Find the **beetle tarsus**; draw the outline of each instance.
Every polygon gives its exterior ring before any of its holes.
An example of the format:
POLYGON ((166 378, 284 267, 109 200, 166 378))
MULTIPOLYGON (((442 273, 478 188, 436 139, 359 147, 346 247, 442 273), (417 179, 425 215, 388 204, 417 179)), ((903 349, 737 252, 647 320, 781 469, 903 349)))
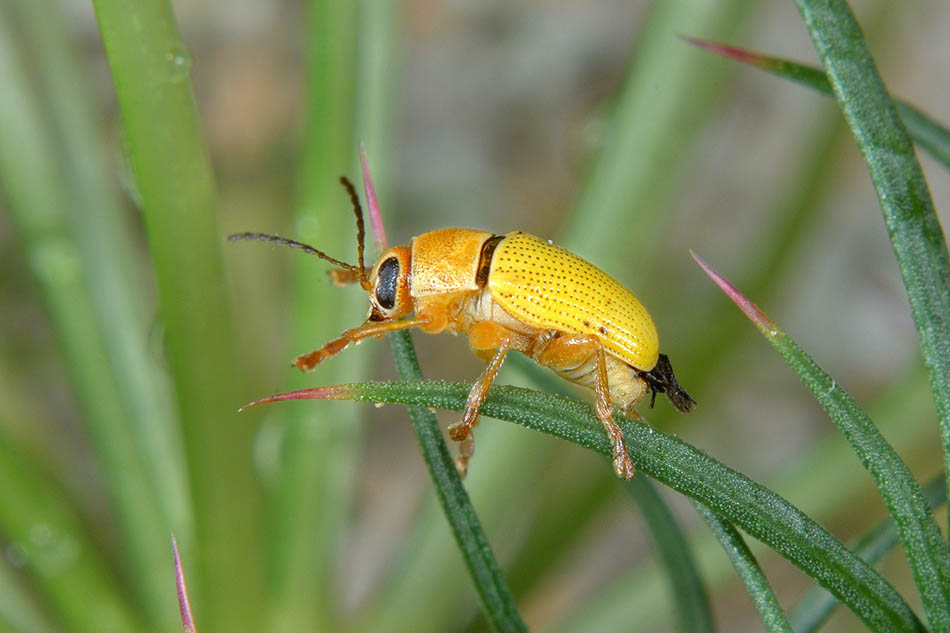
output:
POLYGON ((458 454, 455 459, 455 466, 460 478, 464 478, 467 473, 468 464, 470 459, 474 453, 474 439, 473 435, 469 435, 467 438, 459 443, 459 449, 458 454))

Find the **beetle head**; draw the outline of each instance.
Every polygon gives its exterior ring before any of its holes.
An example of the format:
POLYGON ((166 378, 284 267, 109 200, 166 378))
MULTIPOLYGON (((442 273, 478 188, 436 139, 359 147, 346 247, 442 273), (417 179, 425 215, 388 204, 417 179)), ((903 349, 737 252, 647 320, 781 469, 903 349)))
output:
POLYGON ((395 319, 413 312, 413 302, 410 294, 409 283, 411 272, 411 253, 409 247, 391 247, 381 255, 374 266, 369 277, 370 308, 368 315, 368 320, 375 321, 395 319))

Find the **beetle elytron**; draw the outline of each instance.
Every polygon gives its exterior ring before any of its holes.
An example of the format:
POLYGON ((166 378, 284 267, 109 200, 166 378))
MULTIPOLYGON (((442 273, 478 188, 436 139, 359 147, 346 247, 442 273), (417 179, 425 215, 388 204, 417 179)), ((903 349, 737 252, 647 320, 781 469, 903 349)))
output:
POLYGON ((340 179, 351 196, 357 221, 358 266, 349 265, 307 245, 274 235, 245 232, 229 236, 229 240, 258 239, 299 248, 341 268, 332 275, 336 284, 358 283, 369 293, 370 305, 365 324, 347 331, 317 350, 297 357, 293 364, 304 372, 344 350, 349 344, 388 332, 415 327, 432 334, 446 332, 466 334, 473 353, 489 363, 471 389, 461 421, 448 427, 450 438, 461 443, 457 463, 463 474, 474 448, 472 430, 478 420, 480 407, 508 351, 519 351, 568 380, 595 390, 595 409, 613 445, 614 467, 618 476, 628 480, 635 472, 621 430, 612 417, 612 406, 631 414, 648 392, 665 394, 675 409, 686 414, 696 403, 676 381, 668 358, 658 352, 658 333, 646 309, 630 291, 589 262, 544 240, 516 231, 501 236, 478 230, 447 228, 413 237, 409 246, 390 247, 369 270, 364 266, 364 229, 362 212, 354 187, 345 177, 340 179))

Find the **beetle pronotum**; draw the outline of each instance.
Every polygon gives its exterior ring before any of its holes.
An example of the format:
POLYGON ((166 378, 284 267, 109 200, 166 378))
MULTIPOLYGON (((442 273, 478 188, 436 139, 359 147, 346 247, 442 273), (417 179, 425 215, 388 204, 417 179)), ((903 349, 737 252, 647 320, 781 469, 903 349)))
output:
POLYGON ((230 235, 229 240, 252 239, 269 241, 304 250, 339 267, 332 276, 336 284, 358 283, 369 293, 370 305, 365 323, 347 331, 315 351, 297 357, 293 365, 306 372, 356 342, 400 329, 417 328, 431 334, 446 332, 467 334, 471 350, 488 364, 471 389, 461 420, 448 428, 450 437, 461 444, 457 464, 463 473, 474 448, 472 430, 478 421, 480 407, 509 350, 523 353, 568 380, 595 390, 595 410, 613 445, 615 472, 625 480, 635 472, 620 429, 613 418, 613 407, 630 414, 651 390, 651 407, 657 393, 664 393, 678 411, 686 413, 697 403, 677 382, 668 358, 659 352, 657 331, 651 317, 635 295, 591 263, 542 239, 516 231, 503 235, 477 230, 450 228, 425 233, 412 239, 409 245, 386 249, 370 270, 364 264, 365 227, 356 190, 346 178, 340 178, 352 199, 357 225, 358 266, 347 264, 303 243, 271 234, 245 233, 230 235))

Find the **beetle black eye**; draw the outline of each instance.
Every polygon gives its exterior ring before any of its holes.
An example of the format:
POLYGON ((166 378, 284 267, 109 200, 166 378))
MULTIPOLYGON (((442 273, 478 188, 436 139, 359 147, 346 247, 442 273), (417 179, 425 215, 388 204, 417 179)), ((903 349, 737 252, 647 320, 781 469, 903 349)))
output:
POLYGON ((396 257, 391 257, 383 262, 378 269, 376 288, 375 290, 376 298, 380 306, 386 309, 390 309, 394 307, 396 295, 396 288, 399 275, 399 263, 396 257))

